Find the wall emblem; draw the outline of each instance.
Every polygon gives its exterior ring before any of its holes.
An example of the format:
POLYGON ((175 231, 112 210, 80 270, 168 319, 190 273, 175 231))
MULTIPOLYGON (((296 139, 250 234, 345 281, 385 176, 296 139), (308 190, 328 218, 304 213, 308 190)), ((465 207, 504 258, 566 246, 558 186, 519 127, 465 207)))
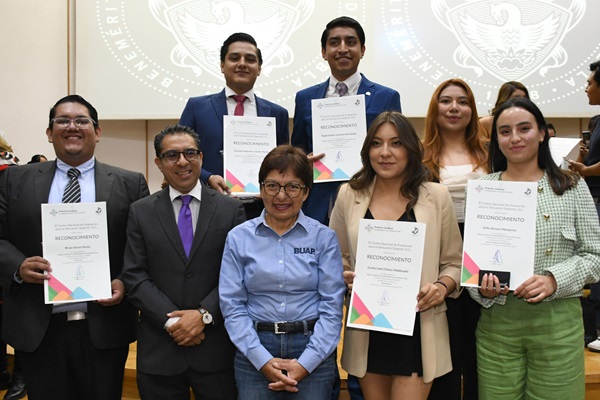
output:
POLYGON ((568 9, 548 0, 517 0, 500 2, 496 0, 470 0, 452 8, 443 0, 432 0, 431 5, 435 16, 442 25, 454 34, 459 43, 454 53, 454 62, 459 66, 473 69, 478 76, 482 76, 484 70, 501 80, 522 80, 535 72, 542 76, 546 76, 548 70, 562 66, 567 62, 567 54, 561 44, 567 33, 579 23, 586 9, 586 0, 573 0, 568 9))
POLYGON ((273 69, 289 66, 294 61, 294 53, 287 43, 292 33, 302 26, 314 12, 314 0, 299 0, 294 5, 274 0, 253 0, 237 1, 227 0, 181 1, 168 5, 166 0, 149 0, 149 7, 154 18, 177 39, 177 44, 171 51, 171 61, 178 66, 192 69, 197 77, 205 71, 221 79, 219 50, 224 40, 234 32, 243 32, 251 34, 258 43, 263 55, 263 66, 262 73, 268 76, 273 69))

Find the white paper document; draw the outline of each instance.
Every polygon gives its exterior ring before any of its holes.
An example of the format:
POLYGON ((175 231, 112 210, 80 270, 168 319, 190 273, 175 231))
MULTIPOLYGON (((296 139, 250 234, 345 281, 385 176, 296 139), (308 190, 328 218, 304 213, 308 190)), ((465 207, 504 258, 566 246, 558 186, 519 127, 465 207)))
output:
POLYGON ((461 286, 479 287, 480 270, 510 272, 509 289, 514 290, 534 273, 534 253, 535 249, 537 182, 518 182, 475 180, 469 180, 467 188, 464 239, 461 281, 461 286))
POLYGON ((276 139, 276 120, 272 117, 226 116, 224 118, 224 168, 225 174, 224 178, 233 195, 238 197, 255 196, 261 192, 258 180, 258 174, 261 163, 268 153, 277 146, 276 139))
POLYGON ((567 138, 551 137, 549 141, 549 147, 553 160, 557 166, 563 169, 568 170, 569 163, 564 159, 577 160, 578 157, 581 140, 577 138, 567 138))
POLYGON ((365 96, 361 95, 313 99, 311 103, 312 111, 313 151, 314 155, 325 153, 325 157, 313 164, 314 183, 337 181, 347 180, 362 167, 360 153, 367 131, 366 121, 365 96))
POLYGON ((87 203, 42 204, 43 257, 49 261, 52 269, 50 280, 44 281, 44 298, 46 304, 58 304, 112 298, 106 208, 106 202, 87 203))
POLYGON ((358 328, 412 336, 416 314, 417 296, 419 291, 426 227, 424 223, 361 219, 359 229, 354 282, 348 314, 348 327, 358 328))

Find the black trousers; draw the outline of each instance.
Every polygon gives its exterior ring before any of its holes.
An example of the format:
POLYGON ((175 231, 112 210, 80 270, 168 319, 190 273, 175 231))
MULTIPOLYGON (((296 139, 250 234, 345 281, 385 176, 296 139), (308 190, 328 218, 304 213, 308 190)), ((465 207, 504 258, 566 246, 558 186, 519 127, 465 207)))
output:
POLYGON ((233 369, 208 373, 204 373, 188 369, 182 374, 171 376, 161 376, 143 373, 137 370, 137 381, 141 399, 145 400, 190 399, 190 389, 192 389, 196 400, 237 400, 237 392, 233 369))
MULTIPOLYGON (((447 374, 434 380, 428 400, 461 400, 461 376, 462 374, 463 400, 478 400, 478 385, 475 332, 481 312, 481 306, 471 298, 467 290, 463 290, 458 299, 446 298, 451 355, 453 370, 447 374)), ((459 222, 459 229, 464 239, 464 224, 459 222)))
POLYGON ((51 322, 44 338, 37 350, 33 352, 16 351, 27 383, 28 399, 33 400, 53 400, 57 399, 74 400, 86 399, 93 400, 120 400, 122 392, 124 368, 130 346, 124 346, 113 349, 101 350, 94 347, 90 339, 88 321, 84 320, 67 322, 66 313, 60 313, 52 316, 51 322))

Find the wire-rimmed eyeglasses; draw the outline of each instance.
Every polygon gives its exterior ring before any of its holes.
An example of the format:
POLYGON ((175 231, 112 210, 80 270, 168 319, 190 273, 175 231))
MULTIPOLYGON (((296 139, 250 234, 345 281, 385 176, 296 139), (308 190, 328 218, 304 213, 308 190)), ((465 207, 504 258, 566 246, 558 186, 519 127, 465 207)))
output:
POLYGON ((65 117, 60 117, 50 120, 54 125, 65 128, 69 126, 73 122, 77 128, 86 128, 97 123, 91 118, 87 117, 78 117, 73 119, 65 117))

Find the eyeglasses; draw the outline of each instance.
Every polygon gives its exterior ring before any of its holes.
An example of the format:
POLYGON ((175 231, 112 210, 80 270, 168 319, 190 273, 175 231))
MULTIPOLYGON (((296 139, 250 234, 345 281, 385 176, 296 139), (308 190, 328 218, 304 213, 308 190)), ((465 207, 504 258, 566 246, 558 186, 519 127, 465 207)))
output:
POLYGON ((291 198, 296 198, 300 195, 302 191, 306 186, 299 183, 294 182, 290 182, 285 185, 281 185, 274 181, 267 181, 261 183, 264 189, 266 194, 274 197, 278 195, 282 188, 283 188, 286 195, 291 198))
POLYGON ((177 151, 166 151, 159 157, 164 159, 170 163, 175 163, 179 161, 182 154, 186 160, 190 162, 198 160, 200 152, 200 150, 196 149, 187 149, 181 152, 177 151))
POLYGON ((73 122, 77 128, 86 128, 90 126, 90 124, 94 124, 96 123, 93 119, 86 117, 80 117, 72 119, 64 117, 58 117, 60 118, 55 118, 51 120, 52 123, 60 127, 67 128, 73 122))

